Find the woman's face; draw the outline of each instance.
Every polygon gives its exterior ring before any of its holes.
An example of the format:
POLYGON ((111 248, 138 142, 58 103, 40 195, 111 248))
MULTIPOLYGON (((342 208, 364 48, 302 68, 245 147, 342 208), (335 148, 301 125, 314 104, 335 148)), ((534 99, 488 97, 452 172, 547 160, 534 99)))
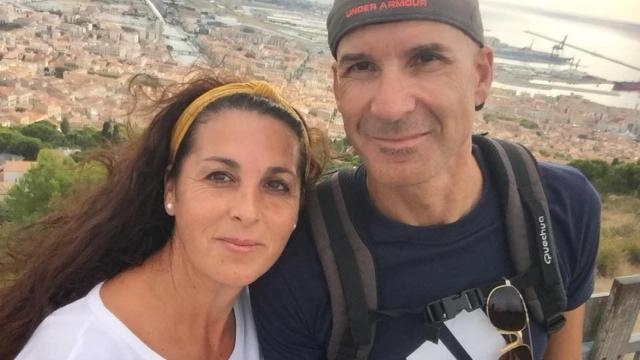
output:
POLYGON ((209 281, 231 286, 243 286, 252 282, 266 271, 280 255, 296 223, 300 200, 299 144, 292 130, 282 122, 270 116, 244 110, 223 110, 212 115, 205 115, 205 123, 197 127, 191 151, 184 159, 177 179, 168 180, 165 193, 165 202, 173 204, 172 209, 168 209, 169 214, 175 216, 175 226, 172 240, 175 250, 181 253, 185 265, 209 281))

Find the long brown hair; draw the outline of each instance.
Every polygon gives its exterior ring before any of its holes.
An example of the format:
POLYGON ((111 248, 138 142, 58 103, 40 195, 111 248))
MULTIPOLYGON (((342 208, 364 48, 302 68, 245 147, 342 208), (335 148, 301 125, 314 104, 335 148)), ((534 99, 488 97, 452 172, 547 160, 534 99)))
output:
MULTIPOLYGON (((158 111, 147 128, 141 135, 117 148, 103 150, 95 157, 107 170, 107 179, 102 185, 87 194, 74 196, 56 211, 19 232, 12 241, 17 246, 12 249, 6 261, 0 265, 0 330, 0 359, 9 359, 15 357, 41 321, 54 310, 80 298, 98 283, 108 279, 128 268, 139 265, 168 242, 173 230, 173 219, 164 211, 164 181, 169 162, 170 139, 174 124, 186 107, 203 93, 224 83, 211 76, 200 77, 175 86, 179 91, 165 91, 155 104, 158 111)), ((239 94, 225 97, 213 103, 203 112, 213 112, 228 108, 251 110, 270 115, 284 122, 293 130, 301 144, 300 169, 303 188, 313 185, 321 173, 326 152, 326 140, 315 130, 310 128, 311 148, 305 148, 301 139, 304 134, 300 122, 280 106, 264 98, 246 94, 239 94), (305 173, 305 164, 308 158, 311 162, 310 171, 305 173)), ((190 151, 193 135, 202 121, 201 115, 191 127, 177 152, 169 177, 176 175, 184 158, 190 151)))

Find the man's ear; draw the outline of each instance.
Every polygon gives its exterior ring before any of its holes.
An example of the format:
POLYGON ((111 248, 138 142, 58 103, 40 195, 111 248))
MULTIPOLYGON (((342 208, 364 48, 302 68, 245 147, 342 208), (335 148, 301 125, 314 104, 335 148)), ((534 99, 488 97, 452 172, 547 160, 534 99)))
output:
POLYGON ((338 102, 337 93, 338 80, 337 69, 337 62, 334 61, 331 67, 332 73, 333 82, 332 87, 334 95, 336 102, 338 102))
POLYGON ((476 107, 484 104, 489 94, 493 78, 493 53, 491 48, 485 46, 479 49, 475 57, 476 86, 475 95, 475 103, 476 107))

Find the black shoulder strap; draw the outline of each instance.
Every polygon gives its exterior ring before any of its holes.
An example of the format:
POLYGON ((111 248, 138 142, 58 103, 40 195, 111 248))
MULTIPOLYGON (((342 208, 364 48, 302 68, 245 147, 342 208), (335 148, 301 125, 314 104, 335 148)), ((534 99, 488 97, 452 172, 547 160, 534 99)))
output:
POLYGON ((472 142, 480 148, 487 162, 492 180, 497 184, 505 220, 508 242, 513 264, 517 274, 513 283, 522 290, 530 312, 534 319, 545 325, 547 332, 552 333, 561 328, 565 320, 563 315, 567 300, 559 268, 548 205, 536 161, 531 153, 522 145, 475 135, 472 142))
POLYGON ((362 215, 353 206, 347 207, 345 197, 353 197, 354 169, 346 169, 337 173, 318 185, 317 189, 309 194, 307 209, 315 242, 329 288, 333 319, 332 331, 327 352, 327 358, 340 360, 355 359, 366 359, 372 347, 375 334, 375 323, 370 319, 369 309, 377 309, 377 295, 375 279, 375 271, 372 257, 356 228, 364 229, 364 226, 355 226, 363 221, 362 215), (349 192, 344 192, 341 183, 345 183, 345 188, 349 192))

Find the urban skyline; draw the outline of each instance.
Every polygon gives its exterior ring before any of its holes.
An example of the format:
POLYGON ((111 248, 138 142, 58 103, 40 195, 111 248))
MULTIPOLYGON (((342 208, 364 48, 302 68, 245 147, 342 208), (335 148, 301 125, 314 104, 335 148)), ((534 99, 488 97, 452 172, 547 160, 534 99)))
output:
MULTIPOLYGON (((105 121, 146 123, 144 118, 130 115, 128 111, 130 99, 126 89, 127 80, 136 73, 143 73, 159 79, 158 84, 179 81, 194 64, 220 69, 237 78, 264 79, 279 87, 306 116, 311 124, 324 129, 333 138, 344 137, 341 117, 335 106, 331 86, 330 66, 333 60, 326 48, 325 14, 312 10, 283 8, 273 4, 256 1, 188 0, 161 4, 162 19, 157 19, 147 2, 120 0, 93 2, 66 0, 33 2, 26 0, 16 1, 12 4, 0 5, 0 22, 18 24, 18 28, 0 31, 0 123, 4 126, 24 125, 42 120, 58 125, 65 117, 73 128, 91 127, 100 128, 105 121)), ((539 158, 563 162, 578 158, 597 158, 636 161, 640 155, 640 145, 636 140, 640 134, 640 110, 607 106, 587 100, 585 96, 591 92, 598 94, 606 90, 580 90, 580 83, 566 85, 573 93, 551 96, 536 94, 536 89, 522 90, 523 81, 537 77, 568 76, 571 81, 586 81, 590 79, 584 72, 573 70, 550 73, 545 71, 533 73, 517 64, 496 64, 496 85, 484 111, 477 115, 476 131, 518 141, 529 146, 539 158)))

